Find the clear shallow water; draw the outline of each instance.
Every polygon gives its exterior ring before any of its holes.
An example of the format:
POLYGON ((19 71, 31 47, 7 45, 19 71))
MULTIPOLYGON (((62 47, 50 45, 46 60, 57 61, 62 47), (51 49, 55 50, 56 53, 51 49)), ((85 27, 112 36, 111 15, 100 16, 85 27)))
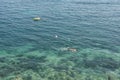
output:
POLYGON ((65 0, 67 1, 62 0, 56 1, 58 0, 46 0, 42 1, 32 0, 16 0, 18 1, 13 0, 9 1, 10 0, 1 0, 0 3, 0 76, 1 80, 5 79, 6 80, 14 80, 17 78, 21 80, 50 80, 76 80, 80 80, 78 79, 85 80, 89 79, 96 80, 102 80, 100 79, 106 80, 108 76, 108 73, 113 74, 113 72, 118 79, 119 80, 120 72, 119 73, 120 67, 120 36, 120 22, 119 24, 120 18, 120 1, 116 0, 112 1, 106 0, 100 1, 90 0, 92 1, 86 0, 65 0), (31 19, 37 16, 41 16, 41 21, 34 21, 31 19), (34 64, 36 66, 30 66, 34 64), (55 36, 59 36, 56 38, 55 36), (93 74, 89 74, 89 72, 93 74))

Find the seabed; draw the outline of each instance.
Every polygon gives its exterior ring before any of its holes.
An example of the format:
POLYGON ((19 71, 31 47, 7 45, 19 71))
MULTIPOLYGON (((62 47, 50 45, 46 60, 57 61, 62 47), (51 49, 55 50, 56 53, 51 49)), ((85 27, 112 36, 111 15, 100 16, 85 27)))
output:
POLYGON ((61 50, 62 48, 54 50, 30 50, 34 47, 30 46, 20 46, 22 47, 18 47, 13 50, 10 51, 12 52, 5 50, 1 50, 0 53, 0 80, 120 80, 120 53, 113 53, 112 51, 99 49, 93 49, 88 48, 84 49, 79 49, 75 52, 63 50, 61 50))

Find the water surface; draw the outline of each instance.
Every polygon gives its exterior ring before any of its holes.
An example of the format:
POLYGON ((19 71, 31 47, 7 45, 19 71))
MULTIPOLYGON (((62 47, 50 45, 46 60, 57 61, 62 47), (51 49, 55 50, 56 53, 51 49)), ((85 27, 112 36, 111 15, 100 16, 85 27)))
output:
POLYGON ((38 0, 1 0, 0 3, 0 80, 14 80, 18 79, 23 80, 81 80, 107 80, 108 77, 114 74, 116 78, 115 80, 120 80, 120 36, 120 22, 119 24, 120 18, 120 0, 99 0, 101 1, 93 0, 38 0), (37 16, 41 17, 41 21, 34 21, 31 19, 37 16))

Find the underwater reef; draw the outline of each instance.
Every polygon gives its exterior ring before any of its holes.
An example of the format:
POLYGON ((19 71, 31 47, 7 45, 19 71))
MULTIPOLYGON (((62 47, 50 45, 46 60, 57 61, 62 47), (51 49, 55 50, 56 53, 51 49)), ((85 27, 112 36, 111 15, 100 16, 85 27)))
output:
POLYGON ((87 48, 89 49, 85 49, 77 50, 76 52, 60 50, 56 51, 54 50, 45 51, 35 50, 29 52, 29 50, 23 51, 22 52, 18 50, 17 49, 16 54, 12 53, 7 53, 7 51, 0 51, 0 80, 120 80, 120 53, 114 53, 110 51, 106 50, 95 49, 91 49, 87 48))

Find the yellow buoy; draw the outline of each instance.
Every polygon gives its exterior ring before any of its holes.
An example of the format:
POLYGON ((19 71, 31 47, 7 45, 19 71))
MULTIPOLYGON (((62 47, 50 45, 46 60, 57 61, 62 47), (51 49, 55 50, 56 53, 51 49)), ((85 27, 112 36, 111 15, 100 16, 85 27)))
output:
POLYGON ((35 21, 39 21, 40 19, 40 17, 36 17, 32 19, 35 21))

